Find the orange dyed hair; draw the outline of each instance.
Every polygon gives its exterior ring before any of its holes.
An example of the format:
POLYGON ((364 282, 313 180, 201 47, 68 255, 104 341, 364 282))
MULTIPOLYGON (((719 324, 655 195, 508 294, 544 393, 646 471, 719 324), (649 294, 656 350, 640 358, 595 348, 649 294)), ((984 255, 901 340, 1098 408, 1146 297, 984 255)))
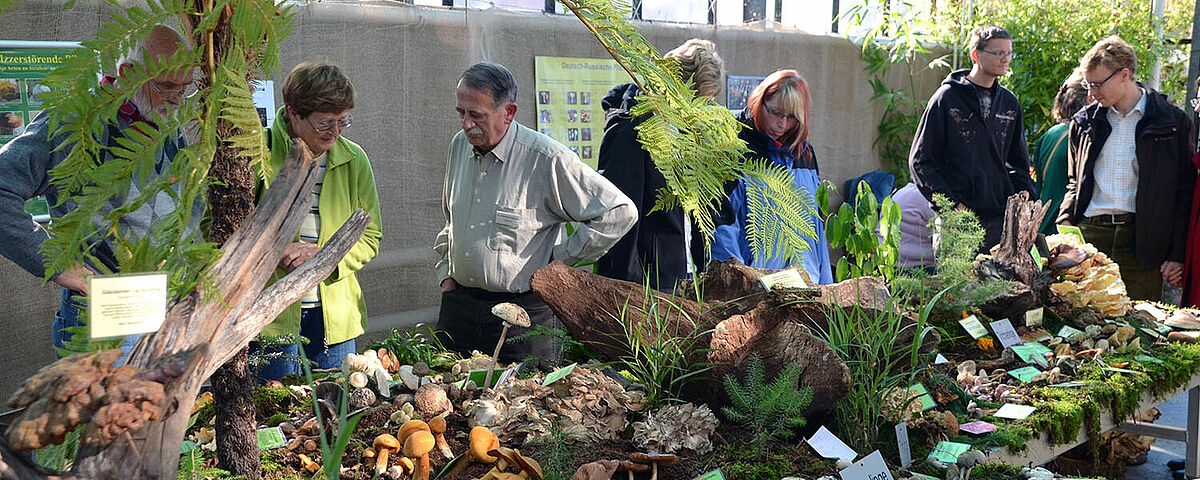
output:
POLYGON ((802 153, 801 147, 807 139, 809 131, 809 115, 810 93, 806 80, 795 70, 787 69, 777 71, 766 78, 752 91, 746 104, 756 129, 765 132, 765 103, 773 99, 778 95, 783 95, 782 99, 785 111, 781 113, 794 115, 798 121, 796 127, 784 134, 780 142, 789 146, 789 150, 793 156, 799 158, 802 153))

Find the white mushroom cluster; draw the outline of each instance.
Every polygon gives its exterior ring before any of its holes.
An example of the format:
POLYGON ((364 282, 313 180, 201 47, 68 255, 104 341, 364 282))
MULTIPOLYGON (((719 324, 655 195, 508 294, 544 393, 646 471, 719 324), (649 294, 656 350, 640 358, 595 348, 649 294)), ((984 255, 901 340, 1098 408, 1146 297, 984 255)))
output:
POLYGON ((658 453, 679 453, 686 449, 698 454, 705 454, 712 450, 711 436, 719 425, 719 420, 707 406, 685 403, 665 407, 647 415, 644 421, 633 423, 633 442, 639 448, 658 453))

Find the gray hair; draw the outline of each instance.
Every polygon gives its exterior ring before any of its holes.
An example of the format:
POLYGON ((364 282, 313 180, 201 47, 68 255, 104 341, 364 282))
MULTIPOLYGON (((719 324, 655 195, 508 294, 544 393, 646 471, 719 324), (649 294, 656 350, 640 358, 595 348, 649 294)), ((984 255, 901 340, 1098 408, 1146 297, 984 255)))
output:
POLYGON ((183 37, 174 29, 166 25, 156 24, 151 29, 146 36, 138 40, 131 50, 121 57, 116 64, 119 69, 122 65, 144 65, 148 52, 157 55, 162 55, 167 47, 173 44, 190 52, 190 47, 183 37))
POLYGON ((511 72, 502 65, 490 62, 478 62, 467 68, 459 77, 459 81, 471 89, 488 91, 492 95, 494 107, 498 108, 506 103, 515 103, 517 98, 517 83, 511 72))

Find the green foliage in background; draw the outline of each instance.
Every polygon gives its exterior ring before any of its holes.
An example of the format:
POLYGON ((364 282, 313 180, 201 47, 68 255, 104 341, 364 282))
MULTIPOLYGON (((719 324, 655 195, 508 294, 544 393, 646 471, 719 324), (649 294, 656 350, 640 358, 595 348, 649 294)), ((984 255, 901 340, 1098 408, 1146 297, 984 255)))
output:
POLYGON ((386 348, 389 352, 393 354, 402 365, 414 365, 418 362, 423 362, 432 369, 437 369, 451 365, 460 359, 457 354, 446 349, 431 327, 422 323, 418 323, 410 330, 399 330, 393 329, 383 340, 368 345, 368 349, 386 348))
POLYGON ((729 421, 742 425, 752 432, 750 443, 754 451, 760 455, 767 451, 768 444, 774 441, 785 441, 793 438, 796 430, 806 426, 804 414, 811 402, 814 389, 810 387, 798 388, 799 381, 805 367, 799 362, 789 364, 780 371, 769 384, 765 378, 765 368, 762 360, 756 353, 748 360, 744 383, 729 375, 724 376, 724 387, 730 399, 730 406, 722 407, 722 412, 729 421))
MULTIPOLYGON (((171 300, 180 298, 202 287, 215 294, 217 287, 206 279, 205 269, 221 252, 187 227, 199 220, 191 217, 193 205, 201 201, 209 182, 208 171, 218 148, 224 141, 252 160, 262 176, 267 175, 263 132, 245 75, 252 61, 257 62, 262 76, 278 67, 278 45, 290 30, 291 15, 288 8, 278 8, 270 0, 220 0, 209 2, 174 0, 147 0, 145 7, 129 6, 115 12, 112 19, 101 26, 95 39, 82 41, 79 55, 54 70, 41 83, 53 90, 43 95, 52 133, 65 137, 70 152, 51 172, 51 182, 61 193, 59 202, 74 201, 78 207, 50 225, 51 237, 42 245, 47 278, 85 262, 103 274, 110 273, 90 250, 92 244, 108 238, 122 273, 163 271, 168 273, 171 300), (169 58, 147 57, 141 64, 124 70, 117 84, 100 85, 100 73, 112 67, 158 24, 171 24, 180 18, 199 18, 195 31, 180 32, 185 36, 209 38, 225 9, 232 9, 230 47, 222 58, 215 58, 210 48, 181 49, 169 58), (181 104, 166 115, 151 113, 153 124, 139 121, 124 131, 111 149, 102 142, 104 131, 115 122, 122 103, 157 76, 203 65, 212 72, 198 95, 181 99, 181 104), (111 199, 128 194, 133 179, 148 178, 155 168, 158 148, 187 129, 196 141, 179 151, 173 159, 170 176, 161 176, 102 218, 101 226, 94 223, 111 199), (161 192, 170 192, 178 207, 155 222, 146 236, 137 239, 122 231, 119 220, 161 192), (241 133, 223 139, 216 133, 219 121, 233 126, 241 133), (107 162, 96 162, 106 153, 112 156, 107 162)), ((74 350, 89 350, 97 347, 75 342, 74 350)))
POLYGON ((1014 55, 1008 74, 999 81, 1016 95, 1022 106, 1026 139, 1031 143, 1055 124, 1050 110, 1059 87, 1077 65, 1080 57, 1097 42, 1110 35, 1119 35, 1138 51, 1138 80, 1146 81, 1157 54, 1163 58, 1160 90, 1178 105, 1184 104, 1187 89, 1188 45, 1180 42, 1189 38, 1195 4, 1186 0, 1168 0, 1164 17, 1164 44, 1157 43, 1151 0, 1127 0, 1100 2, 1081 0, 980 0, 969 2, 937 2, 937 11, 929 11, 929 3, 906 0, 869 0, 848 10, 848 36, 862 45, 862 58, 874 100, 885 108, 874 140, 884 164, 902 185, 909 177, 907 158, 915 129, 931 91, 916 91, 915 80, 928 67, 948 72, 950 68, 971 68, 971 62, 966 47, 971 30, 982 23, 1002 26, 1012 34, 1014 55), (954 55, 935 55, 934 51, 949 51, 954 55))
POLYGON ((825 179, 818 189, 817 198, 825 224, 826 237, 831 247, 843 249, 845 254, 840 258, 835 270, 835 278, 838 282, 851 278, 875 275, 889 280, 893 278, 899 253, 901 210, 888 194, 880 205, 867 182, 859 182, 854 208, 843 202, 835 216, 830 210, 829 197, 830 190, 836 191, 836 187, 825 179))

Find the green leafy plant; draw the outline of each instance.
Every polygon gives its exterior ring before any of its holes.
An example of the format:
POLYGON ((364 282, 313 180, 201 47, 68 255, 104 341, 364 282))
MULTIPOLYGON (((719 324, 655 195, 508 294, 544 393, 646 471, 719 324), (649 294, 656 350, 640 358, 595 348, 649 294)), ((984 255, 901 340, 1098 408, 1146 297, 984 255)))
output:
POLYGON ((295 345, 300 349, 310 341, 297 333, 287 333, 275 336, 261 335, 256 338, 259 348, 248 353, 248 361, 249 367, 256 375, 260 374, 262 369, 272 362, 278 360, 282 361, 297 362, 303 361, 301 356, 287 353, 275 347, 295 345))
MULTIPOLYGON (((703 340, 713 331, 700 328, 700 318, 695 318, 679 303, 652 289, 647 281, 643 286, 643 297, 639 305, 627 298, 616 318, 622 323, 624 336, 617 340, 624 343, 629 354, 617 361, 633 379, 646 388, 646 409, 653 409, 667 402, 681 401, 677 397, 687 384, 696 380, 698 375, 712 368, 711 364, 697 361, 706 350, 703 340)), ((702 304, 700 292, 696 289, 697 303, 702 304)))
POLYGON ((401 364, 413 365, 419 362, 424 362, 432 369, 450 365, 460 359, 458 355, 447 350, 443 345, 441 341, 428 325, 420 323, 410 330, 392 330, 383 340, 371 344, 367 347, 372 349, 385 348, 394 355, 401 364))
POLYGON ((721 411, 729 421, 745 426, 753 433, 749 443, 759 455, 766 451, 769 443, 774 441, 791 440, 794 436, 794 430, 801 428, 807 423, 804 413, 811 402, 813 391, 811 387, 798 388, 798 383, 805 366, 799 363, 792 363, 783 368, 770 383, 766 382, 763 362, 759 356, 753 354, 748 361, 744 383, 740 383, 733 375, 724 376, 724 386, 732 404, 721 411))
MULTIPOLYGON (((835 404, 835 416, 842 437, 852 447, 860 451, 874 450, 885 417, 892 413, 883 400, 897 389, 906 390, 925 367, 928 359, 921 359, 920 348, 934 328, 930 326, 928 320, 944 291, 934 296, 921 310, 916 322, 910 321, 890 302, 879 310, 867 310, 857 305, 850 307, 835 305, 826 311, 827 327, 817 331, 817 337, 826 342, 847 366, 850 374, 850 392, 835 404)), ((916 397, 910 397, 898 408, 903 411, 916 397)))
POLYGON ((575 460, 575 454, 577 449, 573 446, 571 437, 562 430, 556 422, 551 422, 548 435, 544 435, 529 441, 523 449, 528 449, 528 455, 535 458, 542 459, 543 480, 570 480, 577 466, 575 460))
MULTIPOLYGON (((346 394, 341 394, 339 399, 337 432, 327 432, 320 408, 315 403, 311 404, 319 431, 319 445, 322 453, 321 460, 322 467, 312 478, 324 478, 330 480, 337 480, 341 478, 340 468, 343 457, 358 423, 366 412, 361 412, 354 415, 349 415, 348 399, 346 394)), ((308 384, 315 389, 316 384, 302 348, 299 352, 304 360, 302 364, 305 377, 308 384)))
POLYGON ((854 208, 843 202, 836 215, 831 212, 829 204, 829 192, 837 188, 825 179, 818 188, 817 197, 825 224, 826 238, 831 246, 843 248, 845 253, 838 262, 835 272, 837 281, 869 275, 878 275, 890 280, 895 275, 895 266, 899 253, 901 209, 888 195, 880 205, 867 182, 859 182, 854 208))
MULTIPOLYGON (((540 338, 562 345, 562 359, 561 364, 578 363, 587 363, 590 359, 598 358, 597 354, 585 344, 575 339, 565 328, 550 328, 543 325, 533 325, 531 329, 521 334, 509 338, 505 343, 514 344, 540 338)), ((530 355, 525 361, 533 360, 535 364, 537 360, 544 360, 530 355)))
POLYGON ((792 172, 788 168, 765 159, 750 160, 751 169, 763 173, 752 179, 745 181, 748 224, 746 228, 752 252, 755 258, 767 260, 778 257, 786 264, 802 264, 804 254, 809 248, 808 239, 817 237, 813 220, 817 213, 812 195, 803 188, 796 188, 792 172))
MULTIPOLYGON (((743 157, 749 150, 738 135, 742 126, 726 108, 705 97, 695 97, 691 80, 680 80, 680 67, 677 60, 663 57, 626 17, 631 8, 626 0, 558 0, 577 16, 643 92, 629 114, 634 117, 646 116, 646 120, 636 127, 639 141, 665 179, 666 187, 658 192, 653 211, 681 208, 704 235, 706 246, 710 245, 714 228, 713 209, 728 197, 723 186, 744 176, 765 183, 777 176, 766 168, 766 162, 746 162, 743 157)), ((805 231, 802 223, 784 225, 755 224, 759 221, 794 220, 794 215, 774 215, 769 212, 751 213, 750 241, 766 251, 777 249, 794 255, 807 249, 807 241, 792 231, 805 231)), ((796 190, 790 182, 767 191, 775 205, 806 198, 805 194, 796 190)), ((770 252, 761 258, 778 255, 770 252)), ((798 258, 784 254, 783 258, 798 258)))
POLYGON ((200 448, 193 448, 181 456, 177 480, 195 480, 226 479, 241 478, 239 477, 232 477, 229 472, 218 468, 205 467, 206 459, 200 452, 200 448))

